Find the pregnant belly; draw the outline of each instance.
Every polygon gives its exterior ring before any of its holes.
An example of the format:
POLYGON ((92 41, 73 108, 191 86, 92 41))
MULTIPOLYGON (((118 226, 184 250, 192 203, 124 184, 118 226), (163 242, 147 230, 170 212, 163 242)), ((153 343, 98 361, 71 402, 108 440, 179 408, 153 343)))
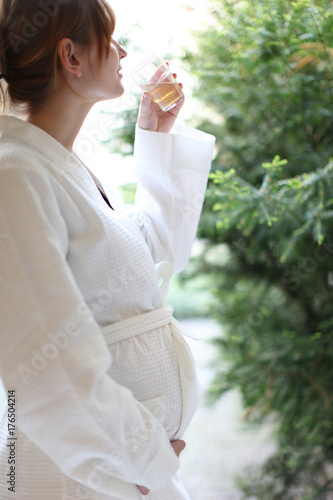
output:
POLYGON ((197 382, 193 365, 193 359, 185 341, 180 334, 174 332, 166 325, 108 346, 112 356, 112 363, 108 373, 116 382, 130 389, 136 399, 144 404, 164 426, 170 439, 180 438, 179 432, 184 430, 187 421, 191 420, 197 405, 194 400, 198 391, 197 382), (182 373, 182 366, 185 367, 186 374, 182 373), (189 409, 189 398, 192 402, 189 409))

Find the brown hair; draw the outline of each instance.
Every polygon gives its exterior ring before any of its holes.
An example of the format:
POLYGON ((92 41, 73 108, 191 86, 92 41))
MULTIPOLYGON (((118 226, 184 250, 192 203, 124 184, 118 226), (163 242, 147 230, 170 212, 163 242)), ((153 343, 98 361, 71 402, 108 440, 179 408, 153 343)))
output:
MULTIPOLYGON (((99 60, 101 65, 103 57, 109 53, 111 40, 115 27, 115 18, 114 13, 106 0, 0 0, 0 70, 7 84, 7 91, 12 105, 24 105, 30 113, 41 108, 47 99, 52 84, 58 82, 60 77, 64 79, 57 51, 59 43, 63 38, 70 38, 73 42, 89 48, 96 37, 98 46, 99 60)), ((1 96, 4 104, 5 100, 4 89, 0 83, 1 96)))

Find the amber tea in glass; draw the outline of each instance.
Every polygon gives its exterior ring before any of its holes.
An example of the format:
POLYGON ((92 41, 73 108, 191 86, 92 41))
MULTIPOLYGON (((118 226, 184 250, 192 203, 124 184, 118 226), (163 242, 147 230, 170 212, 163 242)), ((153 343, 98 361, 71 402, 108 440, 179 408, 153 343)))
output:
POLYGON ((171 110, 184 96, 168 65, 166 63, 161 57, 156 54, 154 54, 143 62, 132 72, 132 76, 142 90, 148 92, 154 102, 165 112, 171 110))

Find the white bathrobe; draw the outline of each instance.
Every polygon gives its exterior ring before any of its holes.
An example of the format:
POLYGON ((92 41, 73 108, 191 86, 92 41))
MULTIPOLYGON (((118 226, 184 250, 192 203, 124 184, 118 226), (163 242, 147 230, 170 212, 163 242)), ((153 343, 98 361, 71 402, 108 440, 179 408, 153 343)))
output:
POLYGON ((152 491, 146 500, 181 500, 189 498, 178 476, 179 461, 170 444, 170 439, 181 438, 198 405, 198 389, 193 359, 181 330, 165 300, 168 278, 185 267, 196 232, 209 173, 215 139, 211 136, 189 128, 176 126, 170 135, 137 130, 135 152, 139 185, 134 209, 125 209, 105 186, 101 185, 114 210, 109 207, 96 186, 98 182, 78 158, 39 128, 13 117, 1 116, 0 125, 0 376, 7 391, 15 391, 15 422, 9 426, 8 407, 2 412, 0 426, 0 500, 137 500, 142 498, 135 484, 144 485, 152 491), (14 466, 8 463, 11 449, 14 466), (9 489, 14 483, 15 494, 9 489))

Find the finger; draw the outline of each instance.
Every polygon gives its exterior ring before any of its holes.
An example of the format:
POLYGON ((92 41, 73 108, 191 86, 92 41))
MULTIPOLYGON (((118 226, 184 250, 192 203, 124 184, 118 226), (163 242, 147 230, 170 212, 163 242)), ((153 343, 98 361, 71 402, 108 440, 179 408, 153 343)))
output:
POLYGON ((150 490, 145 487, 141 486, 136 485, 138 486, 137 487, 142 495, 146 496, 147 495, 150 493, 150 490))
POLYGON ((149 103, 151 99, 149 93, 147 92, 143 92, 142 96, 142 100, 143 102, 148 104, 149 103))
POLYGON ((152 102, 153 102, 149 94, 150 93, 144 92, 141 99, 140 112, 141 117, 144 119, 146 119, 150 117, 152 113, 152 102))
POLYGON ((183 450, 185 449, 186 445, 185 441, 181 440, 174 440, 176 441, 171 441, 171 444, 174 450, 178 457, 179 457, 183 450))
POLYGON ((186 442, 183 440, 178 440, 178 444, 179 448, 181 451, 180 453, 184 450, 186 446, 186 442))

